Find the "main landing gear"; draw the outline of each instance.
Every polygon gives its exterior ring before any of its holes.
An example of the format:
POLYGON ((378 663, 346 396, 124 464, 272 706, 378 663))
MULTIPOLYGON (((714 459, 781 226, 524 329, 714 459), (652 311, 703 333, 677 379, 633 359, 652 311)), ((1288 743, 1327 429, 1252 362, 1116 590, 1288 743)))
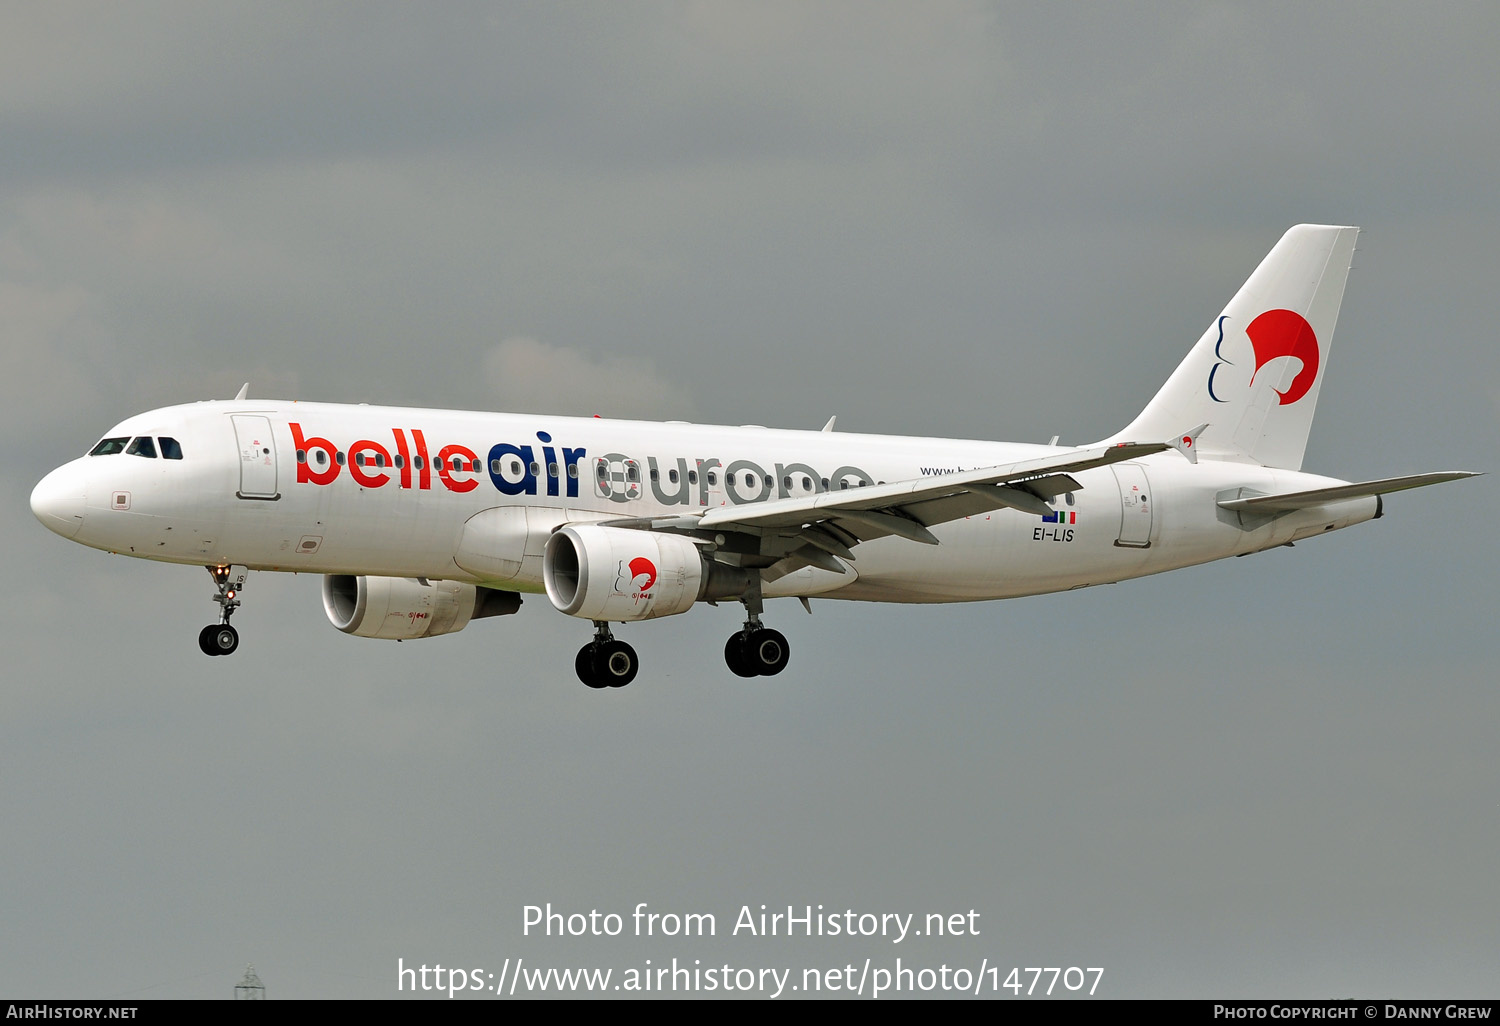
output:
POLYGON ((778 631, 760 626, 753 626, 747 622, 745 629, 730 636, 725 646, 725 660, 730 670, 740 677, 770 676, 780 673, 789 661, 789 649, 785 637, 778 631))
POLYGON ((724 650, 726 664, 733 673, 741 677, 770 676, 780 673, 789 662, 789 648, 786 638, 778 631, 764 627, 761 623, 762 601, 757 577, 743 600, 748 615, 742 630, 730 636, 724 650))
MULTIPOLYGON (((739 677, 771 676, 780 673, 789 662, 789 644, 782 633, 761 624, 762 602, 758 578, 741 600, 746 608, 747 618, 741 630, 730 636, 725 646, 725 660, 730 670, 739 677)), ((638 656, 631 646, 614 638, 607 621, 595 621, 595 639, 580 649, 575 660, 575 670, 580 680, 588 687, 598 689, 627 686, 636 676, 639 668, 638 656)))
POLYGON ((632 646, 614 638, 606 621, 595 621, 595 640, 580 649, 575 660, 575 669, 580 680, 588 687, 598 689, 627 686, 635 677, 639 668, 638 656, 632 646))
POLYGON ((220 623, 203 627, 199 635, 200 650, 210 656, 230 655, 237 649, 239 642, 239 633, 229 622, 234 610, 242 604, 238 597, 249 571, 245 566, 206 566, 215 583, 217 592, 213 600, 221 606, 220 623))

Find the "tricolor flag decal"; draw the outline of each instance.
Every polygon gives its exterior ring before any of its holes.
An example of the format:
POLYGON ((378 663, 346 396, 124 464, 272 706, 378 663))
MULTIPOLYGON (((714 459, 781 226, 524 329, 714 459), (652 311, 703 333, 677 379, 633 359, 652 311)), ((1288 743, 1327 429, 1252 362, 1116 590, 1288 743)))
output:
POLYGON ((1042 523, 1057 524, 1076 524, 1076 519, 1077 515, 1076 511, 1055 511, 1041 518, 1042 523))

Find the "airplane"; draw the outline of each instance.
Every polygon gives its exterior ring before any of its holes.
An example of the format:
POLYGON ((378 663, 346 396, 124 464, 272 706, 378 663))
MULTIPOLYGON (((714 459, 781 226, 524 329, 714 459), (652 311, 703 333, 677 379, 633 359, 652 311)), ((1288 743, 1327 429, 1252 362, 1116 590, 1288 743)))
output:
POLYGON ((83 456, 52 471, 33 489, 30 506, 41 523, 65 538, 109 552, 209 569, 219 620, 200 631, 200 650, 213 657, 236 652, 240 637, 230 621, 251 570, 322 574, 323 609, 335 628, 354 636, 401 641, 457 633, 476 619, 517 613, 523 594, 542 594, 559 612, 592 622, 595 633, 574 659, 578 679, 592 688, 625 687, 640 669, 635 649, 614 637, 611 626, 684 613, 700 602, 742 602, 746 620, 724 645, 725 664, 741 678, 778 674, 789 664, 788 640, 761 620, 767 598, 924 603, 999 599, 1100 585, 1287 545, 1382 516, 1384 494, 1478 475, 1453 470, 1354 483, 1300 471, 1359 228, 1300 224, 1285 233, 1140 414, 1117 435, 1080 447, 894 436, 812 431, 261 400, 204 401, 145 412, 113 427, 83 456))

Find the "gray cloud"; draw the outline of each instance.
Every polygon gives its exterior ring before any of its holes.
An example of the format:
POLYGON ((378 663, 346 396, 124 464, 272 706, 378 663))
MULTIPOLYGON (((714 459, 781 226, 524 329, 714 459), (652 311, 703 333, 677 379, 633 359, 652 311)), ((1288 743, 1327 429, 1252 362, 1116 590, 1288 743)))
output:
POLYGON ((686 418, 919 434, 1084 442, 1125 425, 1287 225, 1303 220, 1364 225, 1308 456, 1308 469, 1355 479, 1452 467, 1493 470, 1500 374, 1492 333, 1498 16, 1490 5, 1165 5, 1021 9, 989 4, 158 5, 19 5, 0 13, 0 404, 12 444, 0 475, 0 576, 6 591, 0 859, 10 880, 0 993, 224 997, 253 960, 273 996, 392 996, 396 959, 495 969, 504 958, 619 966, 675 956, 809 967, 871 958, 1105 965, 1107 996, 1481 995, 1493 987, 1495 805, 1494 492, 1489 478, 1391 498, 1382 521, 1288 550, 1069 595, 941 609, 771 602, 794 659, 775 680, 731 681, 718 655, 740 612, 727 606, 622 629, 646 665, 626 692, 596 695, 572 679, 571 656, 589 632, 530 596, 519 615, 399 647, 347 638, 322 622, 316 578, 253 575, 234 659, 205 661, 192 637, 211 618, 207 574, 87 551, 47 534, 25 506, 31 484, 130 413, 234 392, 299 399, 686 418), (744 903, 983 913, 983 934, 906 951, 860 941, 719 939, 697 943, 522 938, 522 904, 627 910, 640 902, 730 917, 744 903))

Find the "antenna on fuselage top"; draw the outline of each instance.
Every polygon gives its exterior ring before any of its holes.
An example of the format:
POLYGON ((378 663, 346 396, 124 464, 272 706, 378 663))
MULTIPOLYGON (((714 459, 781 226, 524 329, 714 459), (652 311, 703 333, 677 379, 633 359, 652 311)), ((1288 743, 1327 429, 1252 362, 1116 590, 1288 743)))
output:
POLYGON ((836 420, 836 415, 832 415, 820 431, 827 433, 833 431, 836 420))
POLYGON ((236 401, 240 401, 246 399, 249 387, 249 383, 245 382, 233 399, 236 401))

